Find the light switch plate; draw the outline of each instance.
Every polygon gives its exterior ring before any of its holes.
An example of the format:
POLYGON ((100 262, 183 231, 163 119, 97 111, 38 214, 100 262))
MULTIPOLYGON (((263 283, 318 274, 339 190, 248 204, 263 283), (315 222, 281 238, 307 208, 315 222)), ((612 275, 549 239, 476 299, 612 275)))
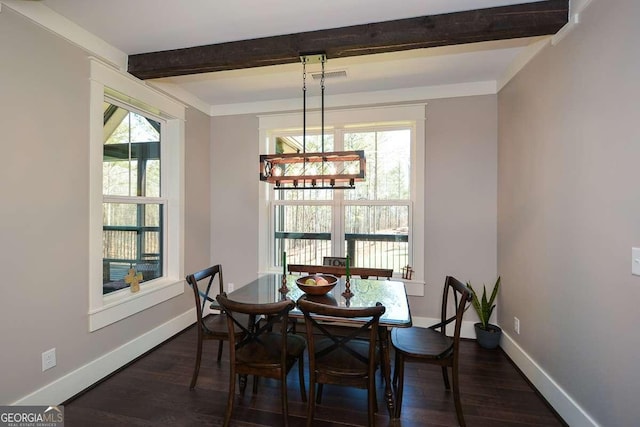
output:
POLYGON ((634 248, 636 247, 632 248, 632 274, 640 276, 640 248, 634 248))

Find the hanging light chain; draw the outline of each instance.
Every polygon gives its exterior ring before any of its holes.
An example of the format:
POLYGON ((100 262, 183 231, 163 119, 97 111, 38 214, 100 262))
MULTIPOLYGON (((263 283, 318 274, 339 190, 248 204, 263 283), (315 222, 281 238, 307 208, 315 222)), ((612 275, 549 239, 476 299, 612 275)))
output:
POLYGON ((324 153, 325 149, 324 145, 325 139, 325 120, 324 111, 325 107, 324 103, 325 93, 325 66, 326 58, 323 54, 321 62, 322 67, 321 82, 321 145, 322 149, 321 152, 324 153))
POLYGON ((302 57, 303 71, 303 153, 307 152, 306 151, 306 67, 307 57, 302 57))

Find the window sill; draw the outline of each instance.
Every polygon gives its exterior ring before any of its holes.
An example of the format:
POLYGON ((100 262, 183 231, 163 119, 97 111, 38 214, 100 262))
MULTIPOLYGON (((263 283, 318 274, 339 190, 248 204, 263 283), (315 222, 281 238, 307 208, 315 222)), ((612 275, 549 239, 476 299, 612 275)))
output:
POLYGON ((173 278, 169 278, 151 282, 147 284, 143 284, 139 292, 132 294, 128 288, 113 293, 103 297, 103 306, 90 310, 89 315, 89 331, 92 332, 104 327, 177 296, 184 292, 184 281, 173 278))
POLYGON ((399 278, 393 278, 392 280, 402 281, 405 285, 406 291, 408 296, 424 296, 424 282, 405 279, 399 278))

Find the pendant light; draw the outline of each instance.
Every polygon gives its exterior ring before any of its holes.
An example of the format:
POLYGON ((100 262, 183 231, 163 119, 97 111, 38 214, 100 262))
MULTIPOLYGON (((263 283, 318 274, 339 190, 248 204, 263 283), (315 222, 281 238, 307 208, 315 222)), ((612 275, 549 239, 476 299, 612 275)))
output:
POLYGON ((300 58, 303 66, 303 131, 302 152, 260 155, 260 180, 274 185, 274 189, 278 190, 325 189, 355 189, 355 182, 365 181, 366 162, 363 150, 328 152, 324 151, 324 139, 325 118, 324 113, 325 71, 326 55, 323 53, 302 55, 300 58), (306 152, 306 145, 307 126, 306 119, 306 66, 310 63, 321 63, 322 67, 321 82, 321 152, 306 152))

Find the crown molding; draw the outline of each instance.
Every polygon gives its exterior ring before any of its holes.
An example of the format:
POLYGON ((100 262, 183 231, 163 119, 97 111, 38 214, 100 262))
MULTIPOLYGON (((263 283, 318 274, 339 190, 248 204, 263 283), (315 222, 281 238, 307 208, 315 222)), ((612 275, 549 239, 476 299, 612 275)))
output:
MULTIPOLYGON (((434 86, 426 86, 392 90, 364 92, 327 96, 324 103, 332 108, 340 108, 420 101, 444 98, 450 98, 480 95, 497 94, 496 81, 480 81, 474 82, 434 86)), ((209 116, 220 116, 295 111, 301 110, 301 99, 284 99, 260 102, 212 105, 209 112, 209 116)), ((319 104, 321 97, 308 97, 308 104, 319 104)))
POLYGON ((121 71, 126 72, 128 62, 128 58, 127 54, 114 47, 95 35, 89 32, 76 24, 72 21, 58 14, 40 2, 33 1, 3 0, 1 3, 10 9, 23 16, 45 29, 65 39, 75 45, 115 67, 121 71))

